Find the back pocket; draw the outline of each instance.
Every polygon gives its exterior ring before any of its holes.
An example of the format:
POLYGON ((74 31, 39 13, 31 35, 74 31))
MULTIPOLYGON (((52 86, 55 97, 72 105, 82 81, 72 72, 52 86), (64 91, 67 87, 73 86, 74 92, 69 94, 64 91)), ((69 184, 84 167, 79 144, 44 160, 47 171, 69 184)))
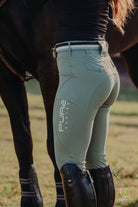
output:
POLYGON ((103 62, 93 58, 89 56, 88 55, 88 60, 86 66, 87 66, 87 70, 98 72, 102 72, 102 71, 104 67, 103 62))

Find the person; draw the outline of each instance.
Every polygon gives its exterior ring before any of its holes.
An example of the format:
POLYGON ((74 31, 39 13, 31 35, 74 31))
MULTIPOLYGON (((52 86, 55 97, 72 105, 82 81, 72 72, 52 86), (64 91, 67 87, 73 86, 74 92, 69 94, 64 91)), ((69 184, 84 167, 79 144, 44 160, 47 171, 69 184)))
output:
POLYGON ((113 19, 118 28, 123 32, 123 28, 128 12, 132 9, 133 5, 132 0, 72 0, 68 1, 62 0, 55 0, 56 14, 56 44, 53 50, 54 57, 56 57, 60 80, 55 99, 53 115, 54 135, 54 144, 56 161, 62 180, 65 197, 66 207, 113 207, 115 198, 115 189, 112 174, 110 168, 106 161, 106 142, 108 130, 109 115, 111 106, 118 96, 120 85, 118 73, 108 53, 108 45, 105 39, 109 13, 109 3, 113 9, 113 19))

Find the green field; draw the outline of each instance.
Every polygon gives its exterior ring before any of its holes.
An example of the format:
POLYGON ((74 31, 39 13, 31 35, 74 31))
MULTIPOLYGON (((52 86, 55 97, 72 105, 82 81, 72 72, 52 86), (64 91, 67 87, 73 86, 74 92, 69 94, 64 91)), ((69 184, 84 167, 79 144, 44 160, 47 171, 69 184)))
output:
MULTIPOLYGON (((121 89, 119 97, 117 101, 112 108, 110 120, 109 134, 107 146, 107 155, 108 163, 110 163, 113 172, 116 176, 114 177, 116 188, 116 202, 115 207, 138 207, 138 90, 130 88, 121 89)), ((55 191, 55 187, 53 177, 53 167, 51 162, 48 156, 46 148, 46 125, 44 108, 41 95, 38 86, 36 82, 30 81, 27 86, 28 90, 28 95, 30 111, 31 125, 34 144, 34 158, 38 173, 40 185, 44 200, 44 207, 54 207, 55 202, 56 198, 55 191)), ((18 178, 18 166, 17 159, 15 155, 11 132, 8 115, 6 110, 0 99, 0 206, 7 207, 19 207, 20 199, 20 188, 18 178)))

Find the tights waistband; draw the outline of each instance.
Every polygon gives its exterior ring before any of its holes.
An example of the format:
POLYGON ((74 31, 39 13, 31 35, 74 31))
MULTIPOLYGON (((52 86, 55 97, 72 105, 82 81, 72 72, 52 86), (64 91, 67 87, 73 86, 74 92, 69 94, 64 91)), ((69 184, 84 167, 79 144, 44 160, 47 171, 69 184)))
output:
POLYGON ((96 40, 92 41, 72 41, 57 43, 53 49, 53 57, 55 58, 57 57, 57 53, 60 52, 75 50, 79 50, 83 49, 90 50, 97 50, 101 49, 101 54, 107 54, 108 50, 108 43, 104 40, 96 40))

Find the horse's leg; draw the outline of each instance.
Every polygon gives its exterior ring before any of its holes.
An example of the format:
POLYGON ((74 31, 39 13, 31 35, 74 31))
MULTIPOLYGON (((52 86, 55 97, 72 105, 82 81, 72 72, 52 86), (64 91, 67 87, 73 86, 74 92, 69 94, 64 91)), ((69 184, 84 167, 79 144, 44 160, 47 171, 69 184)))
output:
POLYGON ((127 65, 127 69, 130 76, 133 82, 138 89, 138 44, 136 44, 136 45, 125 51, 121 53, 121 55, 125 61, 125 62, 127 65))
POLYGON ((46 109, 47 123, 47 128, 48 132, 47 143, 48 153, 53 163, 55 169, 55 173, 54 174, 56 186, 57 194, 57 198, 56 207, 65 207, 65 202, 62 184, 60 175, 55 160, 54 148, 53 135, 53 107, 55 96, 57 90, 58 84, 58 76, 56 64, 52 59, 50 62, 51 57, 48 58, 49 62, 45 66, 41 63, 39 72, 38 77, 42 93, 44 101, 45 109, 46 109))
POLYGON ((19 169, 20 167, 19 174, 21 187, 22 191, 21 206, 24 207, 43 207, 41 195, 39 188, 35 166, 33 165, 32 146, 32 139, 30 130, 30 126, 28 112, 28 107, 25 88, 23 82, 9 71, 8 70, 8 69, 3 67, 5 66, 0 62, 0 94, 5 105, 8 111, 10 119, 13 135, 15 149, 16 153, 19 163, 19 169))

